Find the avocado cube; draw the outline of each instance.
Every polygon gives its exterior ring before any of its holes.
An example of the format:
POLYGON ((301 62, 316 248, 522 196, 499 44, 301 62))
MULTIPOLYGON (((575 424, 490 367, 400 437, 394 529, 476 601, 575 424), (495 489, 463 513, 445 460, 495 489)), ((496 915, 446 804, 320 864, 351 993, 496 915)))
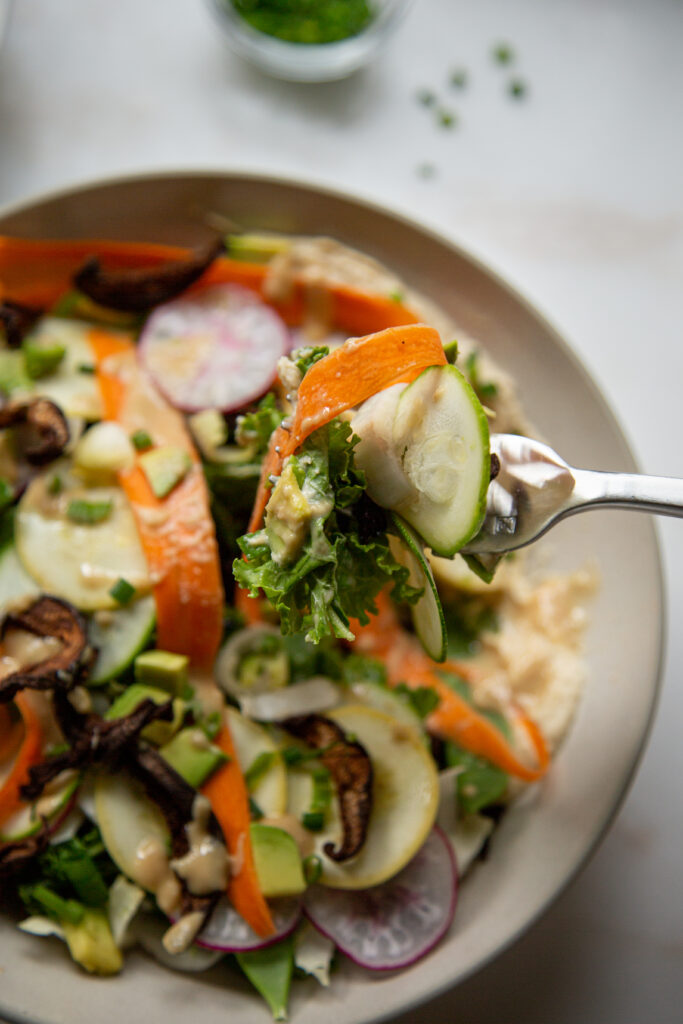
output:
POLYGON ((266 508, 265 519, 266 534, 274 562, 281 565, 293 561, 299 553, 307 537, 312 516, 312 508, 297 481, 293 466, 291 462, 286 466, 274 488, 266 508))
POLYGON ((180 696, 188 683, 188 673, 189 657, 183 655, 161 650, 150 650, 143 652, 136 657, 134 663, 134 670, 136 682, 162 689, 170 694, 180 696))
POLYGON ((160 499, 166 497, 186 476, 192 465, 192 461, 188 452, 181 448, 173 446, 162 446, 146 452, 139 457, 139 463, 155 496, 160 499))
POLYGON ((303 873, 301 858, 297 844, 289 833, 277 827, 254 822, 250 826, 250 835, 255 866, 260 888, 265 898, 272 898, 299 894, 306 890, 306 883, 303 873))
POLYGON ((196 726, 180 729, 170 742, 161 747, 159 752, 169 765, 194 788, 199 788, 208 777, 222 764, 228 760, 228 756, 219 748, 210 742, 202 730, 196 726))

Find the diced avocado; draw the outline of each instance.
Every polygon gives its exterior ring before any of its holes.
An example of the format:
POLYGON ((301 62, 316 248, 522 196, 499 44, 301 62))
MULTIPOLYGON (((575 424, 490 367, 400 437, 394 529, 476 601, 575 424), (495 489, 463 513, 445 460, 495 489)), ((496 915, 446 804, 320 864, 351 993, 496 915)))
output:
POLYGON ((289 833, 280 828, 255 822, 250 825, 250 834, 255 865, 260 888, 265 898, 301 894, 306 887, 299 850, 295 841, 289 833))
POLYGON ((26 337, 22 345, 22 349, 24 358, 25 370, 29 378, 36 380, 54 373, 64 358, 66 351, 64 346, 56 342, 43 342, 26 337))
POLYGON ((139 463, 145 474, 152 490, 157 498, 165 498, 185 477, 193 464, 187 450, 173 446, 162 446, 146 452, 139 457, 139 463))
POLYGON ((136 682, 163 689, 168 693, 179 696, 188 684, 188 667, 189 661, 188 656, 161 650, 151 650, 140 653, 134 660, 134 670, 136 682))
POLYGON ((296 479, 293 463, 289 462, 286 466, 273 490, 266 509, 265 520, 266 533, 273 559, 277 564, 285 564, 293 560, 298 554, 306 538, 312 514, 312 510, 296 479))
POLYGON ((159 754, 192 786, 197 789, 222 764, 228 759, 225 753, 209 741, 201 729, 196 726, 180 729, 170 742, 161 747, 159 754))
POLYGON ((89 972, 101 975, 110 975, 118 973, 123 965, 122 954, 115 944, 106 914, 100 910, 86 908, 78 925, 65 920, 61 922, 63 930, 72 958, 89 972))
MULTIPOLYGON (((131 713, 144 699, 150 699, 159 704, 166 703, 169 699, 169 694, 164 690, 140 683, 133 683, 112 703, 104 717, 109 720, 123 717, 131 713)), ((173 701, 173 717, 171 721, 155 721, 146 726, 142 731, 142 736, 159 745, 169 742, 181 726, 185 711, 185 704, 181 699, 176 697, 173 701)))

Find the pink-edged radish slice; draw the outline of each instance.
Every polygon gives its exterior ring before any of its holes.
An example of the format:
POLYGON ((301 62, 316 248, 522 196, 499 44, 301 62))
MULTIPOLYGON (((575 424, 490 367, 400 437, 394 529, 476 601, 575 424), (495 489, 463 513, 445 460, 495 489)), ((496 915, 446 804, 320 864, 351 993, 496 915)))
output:
POLYGON ((454 915, 457 889, 456 868, 450 844, 439 828, 435 827, 415 857, 393 879, 371 889, 351 891, 317 886, 308 890, 305 899, 305 913, 313 925, 357 965, 373 971, 385 971, 408 967, 423 957, 442 939, 450 926, 454 915))
POLYGON ((265 948, 285 938, 292 933, 301 918, 302 910, 301 900, 290 897, 268 901, 276 933, 265 939, 257 935, 224 897, 220 900, 208 921, 195 940, 196 946, 231 953, 245 952, 265 948))
POLYGON ((215 407, 225 412, 238 409, 266 391, 275 378, 278 359, 290 349, 291 341, 287 328, 276 312, 247 289, 230 284, 214 286, 191 296, 173 301, 158 307, 149 317, 140 337, 139 350, 144 365, 159 389, 174 406, 189 413, 215 407))

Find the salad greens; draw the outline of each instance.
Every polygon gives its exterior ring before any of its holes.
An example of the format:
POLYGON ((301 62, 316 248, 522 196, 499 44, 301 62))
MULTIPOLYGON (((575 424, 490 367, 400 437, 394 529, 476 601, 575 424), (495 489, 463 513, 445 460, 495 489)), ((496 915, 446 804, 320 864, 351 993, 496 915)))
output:
POLYGON ((365 496, 363 474, 355 467, 353 454, 357 441, 347 423, 336 420, 312 434, 289 463, 300 493, 309 507, 320 511, 316 514, 306 512, 299 518, 304 520, 305 532, 289 557, 278 557, 277 538, 268 537, 268 520, 265 529, 239 539, 244 558, 235 561, 233 569, 237 583, 256 597, 261 589, 279 615, 282 631, 287 634, 304 633, 307 640, 317 643, 328 635, 349 640, 354 636, 349 624, 352 617, 367 625, 369 614, 376 610, 374 599, 387 584, 391 585, 393 599, 414 604, 422 591, 408 584, 408 570, 397 562, 391 553, 387 540, 387 514, 365 496))

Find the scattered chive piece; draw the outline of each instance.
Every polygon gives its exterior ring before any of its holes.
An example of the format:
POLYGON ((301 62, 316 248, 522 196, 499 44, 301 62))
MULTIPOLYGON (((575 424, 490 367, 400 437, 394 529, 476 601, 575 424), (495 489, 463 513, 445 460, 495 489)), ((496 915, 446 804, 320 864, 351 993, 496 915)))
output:
POLYGON ((437 121, 440 127, 451 128, 457 124, 457 117, 454 112, 445 108, 440 108, 437 112, 437 121))
POLYGON ((56 473, 52 478, 47 488, 48 494, 51 496, 57 496, 62 492, 63 486, 61 477, 56 473))
POLYGON ((399 304, 403 302, 405 298, 405 295, 403 291, 399 289, 390 292, 388 297, 392 301, 399 304))
POLYGON ((84 374, 94 375, 96 371, 96 368, 94 364, 80 363, 77 368, 78 372, 84 374))
POLYGON ((494 48, 492 52, 493 59, 498 63, 502 65, 508 65, 514 60, 515 56, 513 49, 507 43, 499 43, 494 48))
POLYGON ((65 921, 77 925, 82 920, 85 912, 84 906, 75 900, 62 898, 45 885, 41 883, 31 887, 30 894, 33 899, 43 906, 48 913, 59 921, 65 921))
POLYGON ((13 503, 14 497, 14 488, 6 478, 0 476, 0 510, 3 510, 13 503))
POLYGON ((508 91, 509 95, 515 98, 520 99, 526 95, 527 89, 526 83, 520 79, 512 79, 508 85, 508 91))
POLYGON ((153 445, 153 441, 149 433, 143 429, 138 429, 132 434, 130 439, 134 447, 138 451, 142 451, 152 447, 153 445))
POLYGON ((66 349, 61 344, 42 345, 25 339, 22 347, 25 369, 28 377, 34 380, 50 375, 56 370, 65 355, 66 349))
POLYGON ((67 517, 72 521, 81 524, 92 525, 103 521, 110 515, 112 508, 112 501, 90 502, 83 499, 74 499, 69 502, 67 509, 67 517))
POLYGON ((312 854, 303 859, 303 868, 304 874, 307 884, 312 885, 319 881, 322 874, 322 861, 317 855, 312 854))
POLYGON ((422 163, 417 166, 417 175, 425 180, 433 178, 436 174, 436 168, 434 164, 430 163, 422 163))
POLYGON ((430 89, 422 89, 418 91, 417 96, 418 102, 425 107, 433 107, 436 103, 436 96, 430 89))
MULTIPOLYGON (((201 726, 208 739, 213 740, 219 734, 222 723, 220 711, 215 711, 206 716, 201 722, 201 726)), ((191 693, 191 698, 194 697, 194 688, 188 687, 191 693)))
POLYGON ((123 578, 119 578, 109 591, 110 596, 120 605, 124 606, 130 603, 136 592, 135 587, 123 578))
POLYGON ((468 82, 468 75, 465 69, 460 68, 452 71, 449 80, 451 87, 459 89, 464 89, 468 82))

